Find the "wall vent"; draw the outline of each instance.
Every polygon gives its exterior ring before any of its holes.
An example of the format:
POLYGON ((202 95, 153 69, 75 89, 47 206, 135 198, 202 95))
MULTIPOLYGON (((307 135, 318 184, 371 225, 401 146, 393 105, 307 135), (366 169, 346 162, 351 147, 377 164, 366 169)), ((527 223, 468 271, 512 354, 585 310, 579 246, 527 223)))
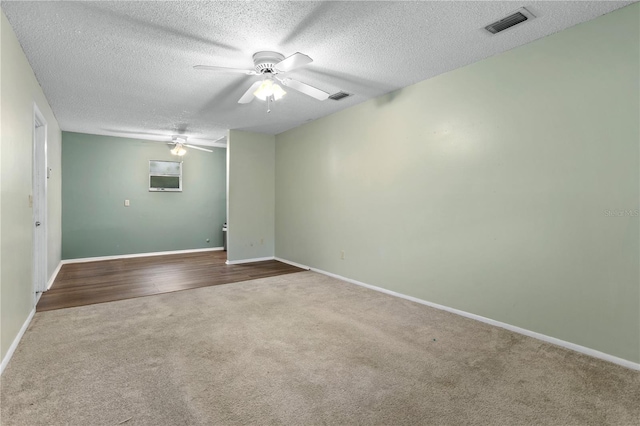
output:
POLYGON ((329 96, 329 99, 336 100, 340 100, 350 96, 352 96, 353 95, 348 93, 341 91, 338 92, 333 94, 329 96))
POLYGON ((521 8, 514 13, 498 21, 488 25, 484 28, 492 34, 496 34, 514 26, 535 18, 535 16, 525 8, 521 8))

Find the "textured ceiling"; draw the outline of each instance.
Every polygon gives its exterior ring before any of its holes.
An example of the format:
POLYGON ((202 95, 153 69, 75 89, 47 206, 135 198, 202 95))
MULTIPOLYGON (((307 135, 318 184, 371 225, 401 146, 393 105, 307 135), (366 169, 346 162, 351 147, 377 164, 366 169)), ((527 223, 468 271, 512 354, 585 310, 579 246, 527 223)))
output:
POLYGON ((228 128, 275 134, 375 97, 502 52, 614 10, 632 2, 548 2, 544 1, 504 2, 214 2, 24 2, 2 1, 2 8, 10 21, 63 130, 108 135, 148 137, 181 133, 197 139, 213 140, 225 135, 228 128), (355 95, 340 101, 318 101, 292 90, 267 113, 265 103, 257 100, 241 106, 237 101, 257 77, 234 74, 222 74, 192 69, 199 64, 252 69, 252 54, 262 50, 275 50, 287 56, 300 51, 312 57, 315 62, 285 75, 332 93, 342 90, 355 95), (487 33, 483 27, 523 6, 535 14, 536 19, 496 35, 487 33))

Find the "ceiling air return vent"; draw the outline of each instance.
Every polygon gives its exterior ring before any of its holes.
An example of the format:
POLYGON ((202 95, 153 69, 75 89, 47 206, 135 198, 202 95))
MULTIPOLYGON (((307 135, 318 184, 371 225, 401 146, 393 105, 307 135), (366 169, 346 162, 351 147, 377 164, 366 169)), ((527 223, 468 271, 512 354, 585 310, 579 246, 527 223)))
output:
POLYGON ((535 18, 535 16, 525 8, 521 8, 514 13, 498 21, 488 25, 484 28, 492 34, 496 34, 514 26, 535 18))
POLYGON ((341 91, 338 92, 333 94, 329 96, 329 100, 330 99, 337 101, 353 95, 348 93, 341 91))

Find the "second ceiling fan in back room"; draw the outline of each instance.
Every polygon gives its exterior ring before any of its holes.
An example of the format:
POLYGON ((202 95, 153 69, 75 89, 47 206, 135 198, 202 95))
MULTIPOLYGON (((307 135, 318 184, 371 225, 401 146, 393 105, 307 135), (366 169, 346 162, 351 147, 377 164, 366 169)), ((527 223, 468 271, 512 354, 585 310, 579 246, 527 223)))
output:
POLYGON ((286 94, 284 90, 277 82, 285 86, 322 101, 329 97, 329 93, 299 81, 288 78, 281 78, 280 75, 310 63, 314 61, 308 56, 298 52, 286 58, 280 53, 269 51, 262 51, 253 54, 254 69, 242 69, 203 65, 195 65, 194 69, 222 72, 240 73, 248 75, 258 75, 264 77, 253 83, 239 100, 238 103, 243 104, 250 103, 254 97, 267 102, 267 112, 270 112, 270 104, 286 94))
POLYGON ((168 145, 172 145, 173 147, 170 152, 174 155, 181 156, 186 155, 186 147, 207 152, 214 152, 210 149, 206 148, 187 143, 187 138, 184 136, 172 136, 172 142, 168 143, 168 145))

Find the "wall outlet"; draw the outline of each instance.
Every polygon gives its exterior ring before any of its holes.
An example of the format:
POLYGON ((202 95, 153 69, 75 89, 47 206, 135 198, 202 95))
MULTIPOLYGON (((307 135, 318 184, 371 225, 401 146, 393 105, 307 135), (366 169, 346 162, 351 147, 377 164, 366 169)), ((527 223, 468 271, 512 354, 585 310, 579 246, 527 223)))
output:
POLYGON ((340 258, 341 260, 345 260, 345 252, 343 249, 341 252, 340 258))
POLYGON ((28 207, 31 208, 33 207, 33 197, 32 195, 28 195, 28 207))
POLYGON ((124 201, 124 205, 125 207, 129 207, 130 205, 130 200, 126 199, 124 201))

